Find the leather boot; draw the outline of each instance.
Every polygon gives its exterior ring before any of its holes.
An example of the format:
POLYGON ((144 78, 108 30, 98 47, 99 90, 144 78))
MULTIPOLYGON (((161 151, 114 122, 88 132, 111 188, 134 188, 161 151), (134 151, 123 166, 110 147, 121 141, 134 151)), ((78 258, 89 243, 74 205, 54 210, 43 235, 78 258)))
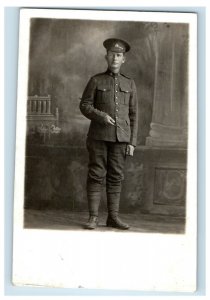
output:
POLYGON ((85 226, 86 229, 95 229, 98 225, 98 217, 94 216, 90 216, 88 221, 86 225, 85 226))
POLYGON ((120 199, 120 193, 108 193, 107 196, 108 212, 108 216, 107 221, 106 223, 107 227, 111 227, 123 230, 127 230, 130 228, 128 224, 124 223, 120 220, 118 216, 120 199))
POLYGON ((91 191, 93 192, 88 192, 87 196, 88 198, 88 200, 89 216, 90 214, 89 219, 86 225, 85 226, 86 229, 94 229, 97 227, 98 223, 98 213, 100 202, 101 196, 101 192, 97 191, 91 191))

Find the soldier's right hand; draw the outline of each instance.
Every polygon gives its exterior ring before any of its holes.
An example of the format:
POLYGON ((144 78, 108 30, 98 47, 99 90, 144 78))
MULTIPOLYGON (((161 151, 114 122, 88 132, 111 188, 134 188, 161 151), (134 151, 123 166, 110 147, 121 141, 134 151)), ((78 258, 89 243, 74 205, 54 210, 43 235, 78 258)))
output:
POLYGON ((104 119, 105 124, 115 125, 115 121, 111 116, 107 115, 106 115, 104 119))

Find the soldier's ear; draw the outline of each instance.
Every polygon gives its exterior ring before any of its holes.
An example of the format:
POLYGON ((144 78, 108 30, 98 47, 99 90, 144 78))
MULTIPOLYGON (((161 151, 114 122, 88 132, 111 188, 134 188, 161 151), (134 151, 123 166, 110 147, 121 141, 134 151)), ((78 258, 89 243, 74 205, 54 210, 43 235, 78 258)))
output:
POLYGON ((107 61, 107 54, 104 56, 106 61, 107 61))
POLYGON ((125 63, 126 59, 126 56, 124 54, 123 57, 122 63, 125 63))

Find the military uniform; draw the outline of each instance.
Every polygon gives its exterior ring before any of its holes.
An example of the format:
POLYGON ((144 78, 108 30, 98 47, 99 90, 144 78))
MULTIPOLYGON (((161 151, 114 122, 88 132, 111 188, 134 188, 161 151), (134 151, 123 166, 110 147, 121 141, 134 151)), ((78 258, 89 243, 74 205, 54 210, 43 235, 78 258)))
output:
POLYGON ((119 211, 119 203, 121 188, 121 183, 124 177, 123 172, 126 154, 126 148, 128 144, 136 146, 137 133, 138 105, 135 82, 130 78, 120 73, 118 74, 113 73, 108 69, 106 72, 93 76, 89 81, 84 91, 80 105, 80 109, 84 116, 91 120, 87 141, 87 148, 89 152, 89 167, 87 185, 88 200, 90 216, 98 217, 98 210, 100 202, 101 188, 104 179, 106 176, 106 181, 108 208, 109 215, 111 215, 112 208, 119 211), (104 121, 107 115, 111 116, 115 121, 115 125, 108 124, 104 121))
POLYGON ((114 142, 118 141, 121 142, 125 142, 130 144, 136 146, 137 126, 137 104, 136 87, 134 81, 128 77, 122 74, 116 75, 108 70, 105 73, 99 74, 91 78, 83 94, 80 107, 83 114, 91 120, 88 136, 94 139, 114 142), (116 127, 110 125, 108 126, 104 126, 104 118, 106 114, 110 115, 116 122, 116 127))

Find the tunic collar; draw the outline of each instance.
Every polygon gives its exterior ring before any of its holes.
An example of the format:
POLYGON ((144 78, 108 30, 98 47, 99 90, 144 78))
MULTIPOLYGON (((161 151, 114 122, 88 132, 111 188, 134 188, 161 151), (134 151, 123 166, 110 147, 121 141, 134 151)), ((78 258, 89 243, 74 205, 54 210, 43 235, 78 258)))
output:
POLYGON ((121 75, 119 71, 119 73, 114 73, 108 69, 107 70, 105 73, 113 77, 119 77, 121 75))

